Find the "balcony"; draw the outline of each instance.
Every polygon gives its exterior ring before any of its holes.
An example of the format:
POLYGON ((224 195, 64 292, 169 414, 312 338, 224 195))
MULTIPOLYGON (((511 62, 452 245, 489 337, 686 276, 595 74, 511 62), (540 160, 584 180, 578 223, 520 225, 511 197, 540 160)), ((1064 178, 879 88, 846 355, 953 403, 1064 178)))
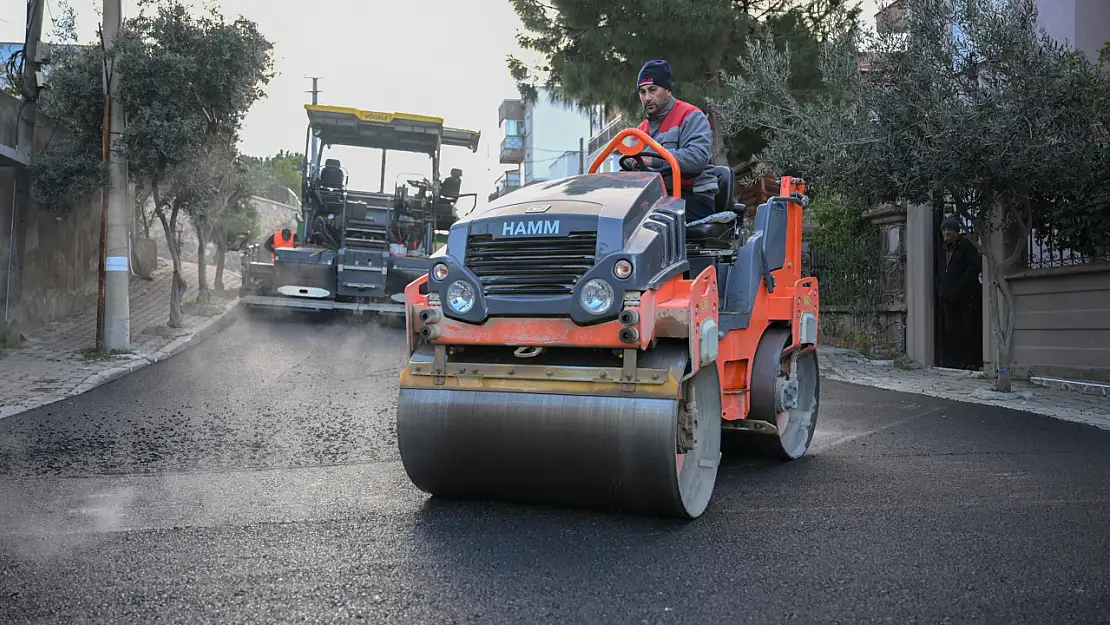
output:
POLYGON ((525 106, 522 100, 507 99, 503 101, 499 107, 499 119, 498 124, 500 125, 506 120, 524 121, 525 117, 525 106))
POLYGON ((497 180, 496 185, 499 190, 506 189, 514 189, 520 187, 520 173, 516 170, 510 170, 512 171, 507 171, 497 180))
POLYGON ((626 120, 621 115, 608 124, 600 131, 588 140, 587 154, 594 155, 618 134, 622 130, 629 126, 626 120))
POLYGON ((510 192, 520 188, 520 173, 516 170, 511 170, 504 173, 495 183, 495 191, 489 195, 489 202, 510 192))
POLYGON ((509 135, 502 140, 500 150, 500 158, 499 162, 502 164, 519 164, 523 162, 525 158, 524 137, 517 135, 509 135))

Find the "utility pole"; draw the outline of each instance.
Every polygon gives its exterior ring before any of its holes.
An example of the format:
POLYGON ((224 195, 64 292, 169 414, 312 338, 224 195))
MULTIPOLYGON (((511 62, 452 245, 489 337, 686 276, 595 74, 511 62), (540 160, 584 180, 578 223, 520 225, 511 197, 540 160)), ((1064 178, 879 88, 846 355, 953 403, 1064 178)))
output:
MULTIPOLYGON (((311 93, 312 97, 311 103, 314 105, 318 105, 318 95, 320 92, 318 88, 318 81, 321 77, 309 76, 312 82, 312 89, 306 93, 311 93)), ((318 144, 318 138, 313 134, 311 138, 311 153, 305 156, 310 164, 314 163, 315 156, 317 152, 318 144)))
POLYGON ((580 175, 585 173, 585 154, 584 139, 580 137, 579 142, 579 173, 580 175))
POLYGON ((17 120, 17 153, 25 165, 16 169, 12 211, 12 218, 9 225, 9 253, 7 266, 4 325, 14 331, 22 320, 22 290, 26 224, 31 205, 31 188, 32 182, 30 168, 34 155, 34 144, 37 121, 38 73, 41 66, 39 54, 45 0, 29 0, 27 4, 27 23, 23 54, 22 91, 17 120))
MULTIPOLYGON (((101 300, 98 304, 98 324, 97 347, 106 351, 130 348, 129 300, 129 269, 130 253, 129 236, 132 223, 132 208, 127 199, 127 172, 125 160, 113 143, 119 139, 124 127, 124 110, 112 104, 119 89, 119 67, 111 63, 105 66, 105 106, 103 155, 109 170, 109 184, 104 196, 101 239, 102 245, 101 300)), ((103 0, 103 20, 102 33, 106 52, 110 57, 122 25, 121 0, 103 0)))
POLYGON ((26 38, 24 43, 22 84, 23 90, 20 110, 17 148, 20 154, 29 162, 33 154, 33 141, 36 127, 37 99, 39 90, 37 73, 41 65, 38 58, 42 27, 45 0, 29 0, 28 5, 26 38))

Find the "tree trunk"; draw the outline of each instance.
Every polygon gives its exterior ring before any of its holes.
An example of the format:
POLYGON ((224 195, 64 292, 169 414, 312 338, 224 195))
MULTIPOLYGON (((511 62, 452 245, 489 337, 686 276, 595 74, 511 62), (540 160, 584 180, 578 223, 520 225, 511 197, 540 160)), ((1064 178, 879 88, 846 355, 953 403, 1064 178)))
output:
POLYGON ((146 207, 146 202, 151 193, 140 184, 134 184, 135 202, 135 214, 138 220, 138 227, 143 232, 146 239, 150 239, 151 235, 150 231, 152 225, 153 215, 147 212, 146 207))
MULTIPOLYGON (((724 123, 715 107, 707 102, 704 108, 712 133, 712 145, 711 162, 715 165, 728 166, 727 157, 727 149, 725 141, 724 123)), ((721 37, 707 52, 707 61, 706 69, 709 80, 710 92, 720 94, 720 69, 726 54, 734 41, 733 37, 721 37)))
POLYGON ((216 264, 214 286, 216 290, 222 292, 225 288, 223 280, 223 276, 225 265, 225 259, 227 252, 226 238, 227 234, 218 232, 214 235, 217 248, 216 264))
POLYGON ((728 166, 727 157, 727 149, 724 138, 724 134, 719 116, 714 108, 707 106, 706 112, 712 131, 712 147, 711 162, 716 165, 728 166))
MULTIPOLYGON (((981 231, 988 234, 978 235, 981 253, 991 269, 991 280, 989 294, 990 317, 995 341, 996 367, 996 379, 995 390, 1007 393, 1012 392, 1012 376, 1011 372, 1014 323, 1015 316, 1014 295, 1008 280, 1008 274, 1017 267, 1022 257, 1031 228, 1028 206, 1020 213, 1012 208, 1008 209, 1010 215, 1018 226, 1012 249, 1004 258, 999 259, 996 249, 989 237, 989 233, 995 230, 984 220, 976 220, 976 229, 986 227, 981 231)), ((1001 234, 1004 244, 1008 233, 1002 228, 1001 234)), ((1008 210, 1001 207, 996 207, 997 211, 1008 210)))
POLYGON ((197 265, 198 287, 197 304, 202 305, 208 305, 211 301, 211 295, 208 288, 207 279, 206 246, 205 229, 201 224, 196 224, 195 229, 198 240, 198 256, 197 265))
POLYGON ((994 311, 997 326, 996 335, 997 346, 996 350, 997 368, 996 390, 1003 392, 1008 392, 1012 391, 1011 376, 1014 306, 1014 297, 1008 281, 1004 276, 994 280, 992 284, 993 297, 1001 306, 996 305, 994 311))
POLYGON ((165 235, 168 250, 171 256, 173 271, 171 281, 170 305, 168 326, 172 328, 184 328, 184 318, 182 310, 182 304, 187 288, 187 283, 182 276, 181 267, 180 251, 178 247, 178 241, 174 235, 178 213, 178 208, 175 204, 172 209, 170 217, 167 221, 163 208, 157 181, 153 181, 152 186, 152 192, 155 202, 155 213, 162 224, 165 235))

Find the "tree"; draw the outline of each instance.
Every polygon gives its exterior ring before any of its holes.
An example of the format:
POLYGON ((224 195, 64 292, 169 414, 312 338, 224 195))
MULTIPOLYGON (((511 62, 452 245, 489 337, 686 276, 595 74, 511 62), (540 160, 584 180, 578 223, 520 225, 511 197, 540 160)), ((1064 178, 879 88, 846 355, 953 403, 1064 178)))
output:
POLYGON ((69 131, 49 157, 42 159, 36 170, 35 195, 40 204, 61 212, 104 185, 104 173, 100 163, 103 105, 102 74, 118 69, 123 77, 115 105, 125 108, 128 123, 117 146, 126 154, 131 181, 149 191, 154 201, 154 213, 164 229, 173 267, 169 326, 178 328, 184 323, 180 305, 187 287, 181 275, 181 262, 175 232, 183 211, 196 221, 217 194, 204 174, 212 162, 206 160, 216 145, 234 145, 243 119, 250 106, 264 95, 262 88, 272 78, 272 44, 259 32, 256 24, 241 17, 229 22, 211 6, 199 16, 179 0, 141 0, 141 14, 125 21, 116 45, 108 56, 101 47, 80 48, 50 71, 45 106, 51 116, 61 121, 69 131))
POLYGON ((301 200, 302 172, 302 164, 304 160, 304 155, 298 152, 288 152, 281 149, 277 154, 267 157, 247 157, 250 166, 257 169, 263 177, 263 184, 272 184, 290 188, 301 200))
MULTIPOLYGON (((815 51, 829 29, 842 21, 855 22, 859 9, 847 9, 850 0, 603 0, 584 2, 579 0, 510 0, 528 33, 517 37, 522 48, 538 53, 543 61, 535 68, 510 55, 508 65, 526 99, 536 97, 536 85, 541 83, 560 100, 582 106, 605 105, 621 111, 634 120, 642 114, 634 85, 636 76, 645 60, 665 58, 671 63, 676 96, 704 108, 714 129, 720 126, 719 114, 710 99, 725 95, 722 73, 739 71, 734 52, 753 34, 767 30, 780 42, 791 41, 796 49, 815 51)), ((720 132, 714 132, 714 163, 723 164, 727 158, 745 159, 762 146, 758 128, 734 137, 727 147, 720 132)), ((800 92, 814 87, 813 59, 801 55, 797 59, 797 86, 800 92)))
POLYGON ((1090 124, 1090 149, 1086 156, 1091 162, 1092 175, 1070 178, 1077 184, 1064 190, 1060 198, 1048 199, 1047 205, 1033 214, 1033 226, 1044 242, 1058 249, 1066 248, 1073 252, 1094 258, 1110 258, 1110 186, 1106 185, 1110 177, 1110 135, 1106 132, 1110 127, 1110 80, 1106 79, 1106 65, 1110 60, 1110 42, 1102 49, 1098 63, 1098 76, 1105 78, 1094 82, 1091 109, 1094 119, 1090 124))
POLYGON ((204 161, 205 165, 201 170, 211 186, 212 192, 202 210, 194 210, 190 212, 198 238, 198 303, 204 305, 210 302, 207 280, 205 252, 207 242, 213 242, 217 248, 216 263, 215 288, 220 291, 224 290, 223 273, 229 238, 245 230, 256 231, 258 214, 250 199, 257 191, 259 182, 246 159, 230 146, 220 146, 210 151, 204 161))
POLYGON ((247 244, 255 242, 259 239, 260 224, 257 209, 250 200, 250 195, 241 195, 229 200, 226 211, 214 222, 213 233, 213 239, 216 243, 217 249, 216 271, 214 285, 215 289, 219 291, 225 290, 223 279, 227 254, 230 242, 238 235, 242 233, 251 233, 241 244, 247 244))
POLYGON ((842 28, 823 48, 820 71, 825 90, 808 101, 800 101, 790 93, 791 64, 789 50, 780 51, 769 41, 750 41, 740 61, 744 71, 727 79, 732 94, 718 103, 730 131, 754 127, 771 128, 771 140, 761 156, 769 169, 805 176, 815 188, 842 193, 863 208, 882 202, 933 203, 951 199, 959 213, 974 223, 972 238, 990 268, 989 302, 997 348, 997 390, 1009 391, 1014 308, 1007 276, 1022 259, 1031 228, 1065 209, 1078 211, 1076 190, 1090 188, 1104 156, 1092 148, 1105 140, 1106 126, 1094 127, 1106 80, 1081 53, 1070 51, 1038 33, 1035 0, 909 0, 907 16, 908 37, 894 33, 866 36, 856 27, 842 28), (992 243, 996 231, 1006 245, 1001 249, 992 243), (870 70, 861 72, 861 58, 870 61, 870 70))

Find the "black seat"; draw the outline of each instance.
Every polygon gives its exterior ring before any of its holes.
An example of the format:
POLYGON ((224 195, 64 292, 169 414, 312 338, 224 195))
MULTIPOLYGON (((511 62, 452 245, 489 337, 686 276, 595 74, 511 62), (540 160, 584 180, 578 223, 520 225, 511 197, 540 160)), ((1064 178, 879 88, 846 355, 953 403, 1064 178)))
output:
POLYGON ((711 166, 706 171, 717 177, 718 189, 715 198, 715 213, 705 218, 687 224, 686 237, 688 242, 711 247, 729 247, 736 228, 735 223, 739 216, 737 212, 743 210, 743 205, 734 202, 734 175, 730 168, 723 166, 711 166))
POLYGON ((718 185, 718 189, 715 199, 715 208, 718 213, 727 212, 731 212, 735 210, 734 197, 735 192, 734 187, 734 175, 731 169, 726 166, 711 166, 708 171, 717 177, 718 185))
POLYGON ((339 159, 327 159, 320 173, 319 179, 321 186, 337 189, 343 188, 344 184, 344 176, 339 159))

